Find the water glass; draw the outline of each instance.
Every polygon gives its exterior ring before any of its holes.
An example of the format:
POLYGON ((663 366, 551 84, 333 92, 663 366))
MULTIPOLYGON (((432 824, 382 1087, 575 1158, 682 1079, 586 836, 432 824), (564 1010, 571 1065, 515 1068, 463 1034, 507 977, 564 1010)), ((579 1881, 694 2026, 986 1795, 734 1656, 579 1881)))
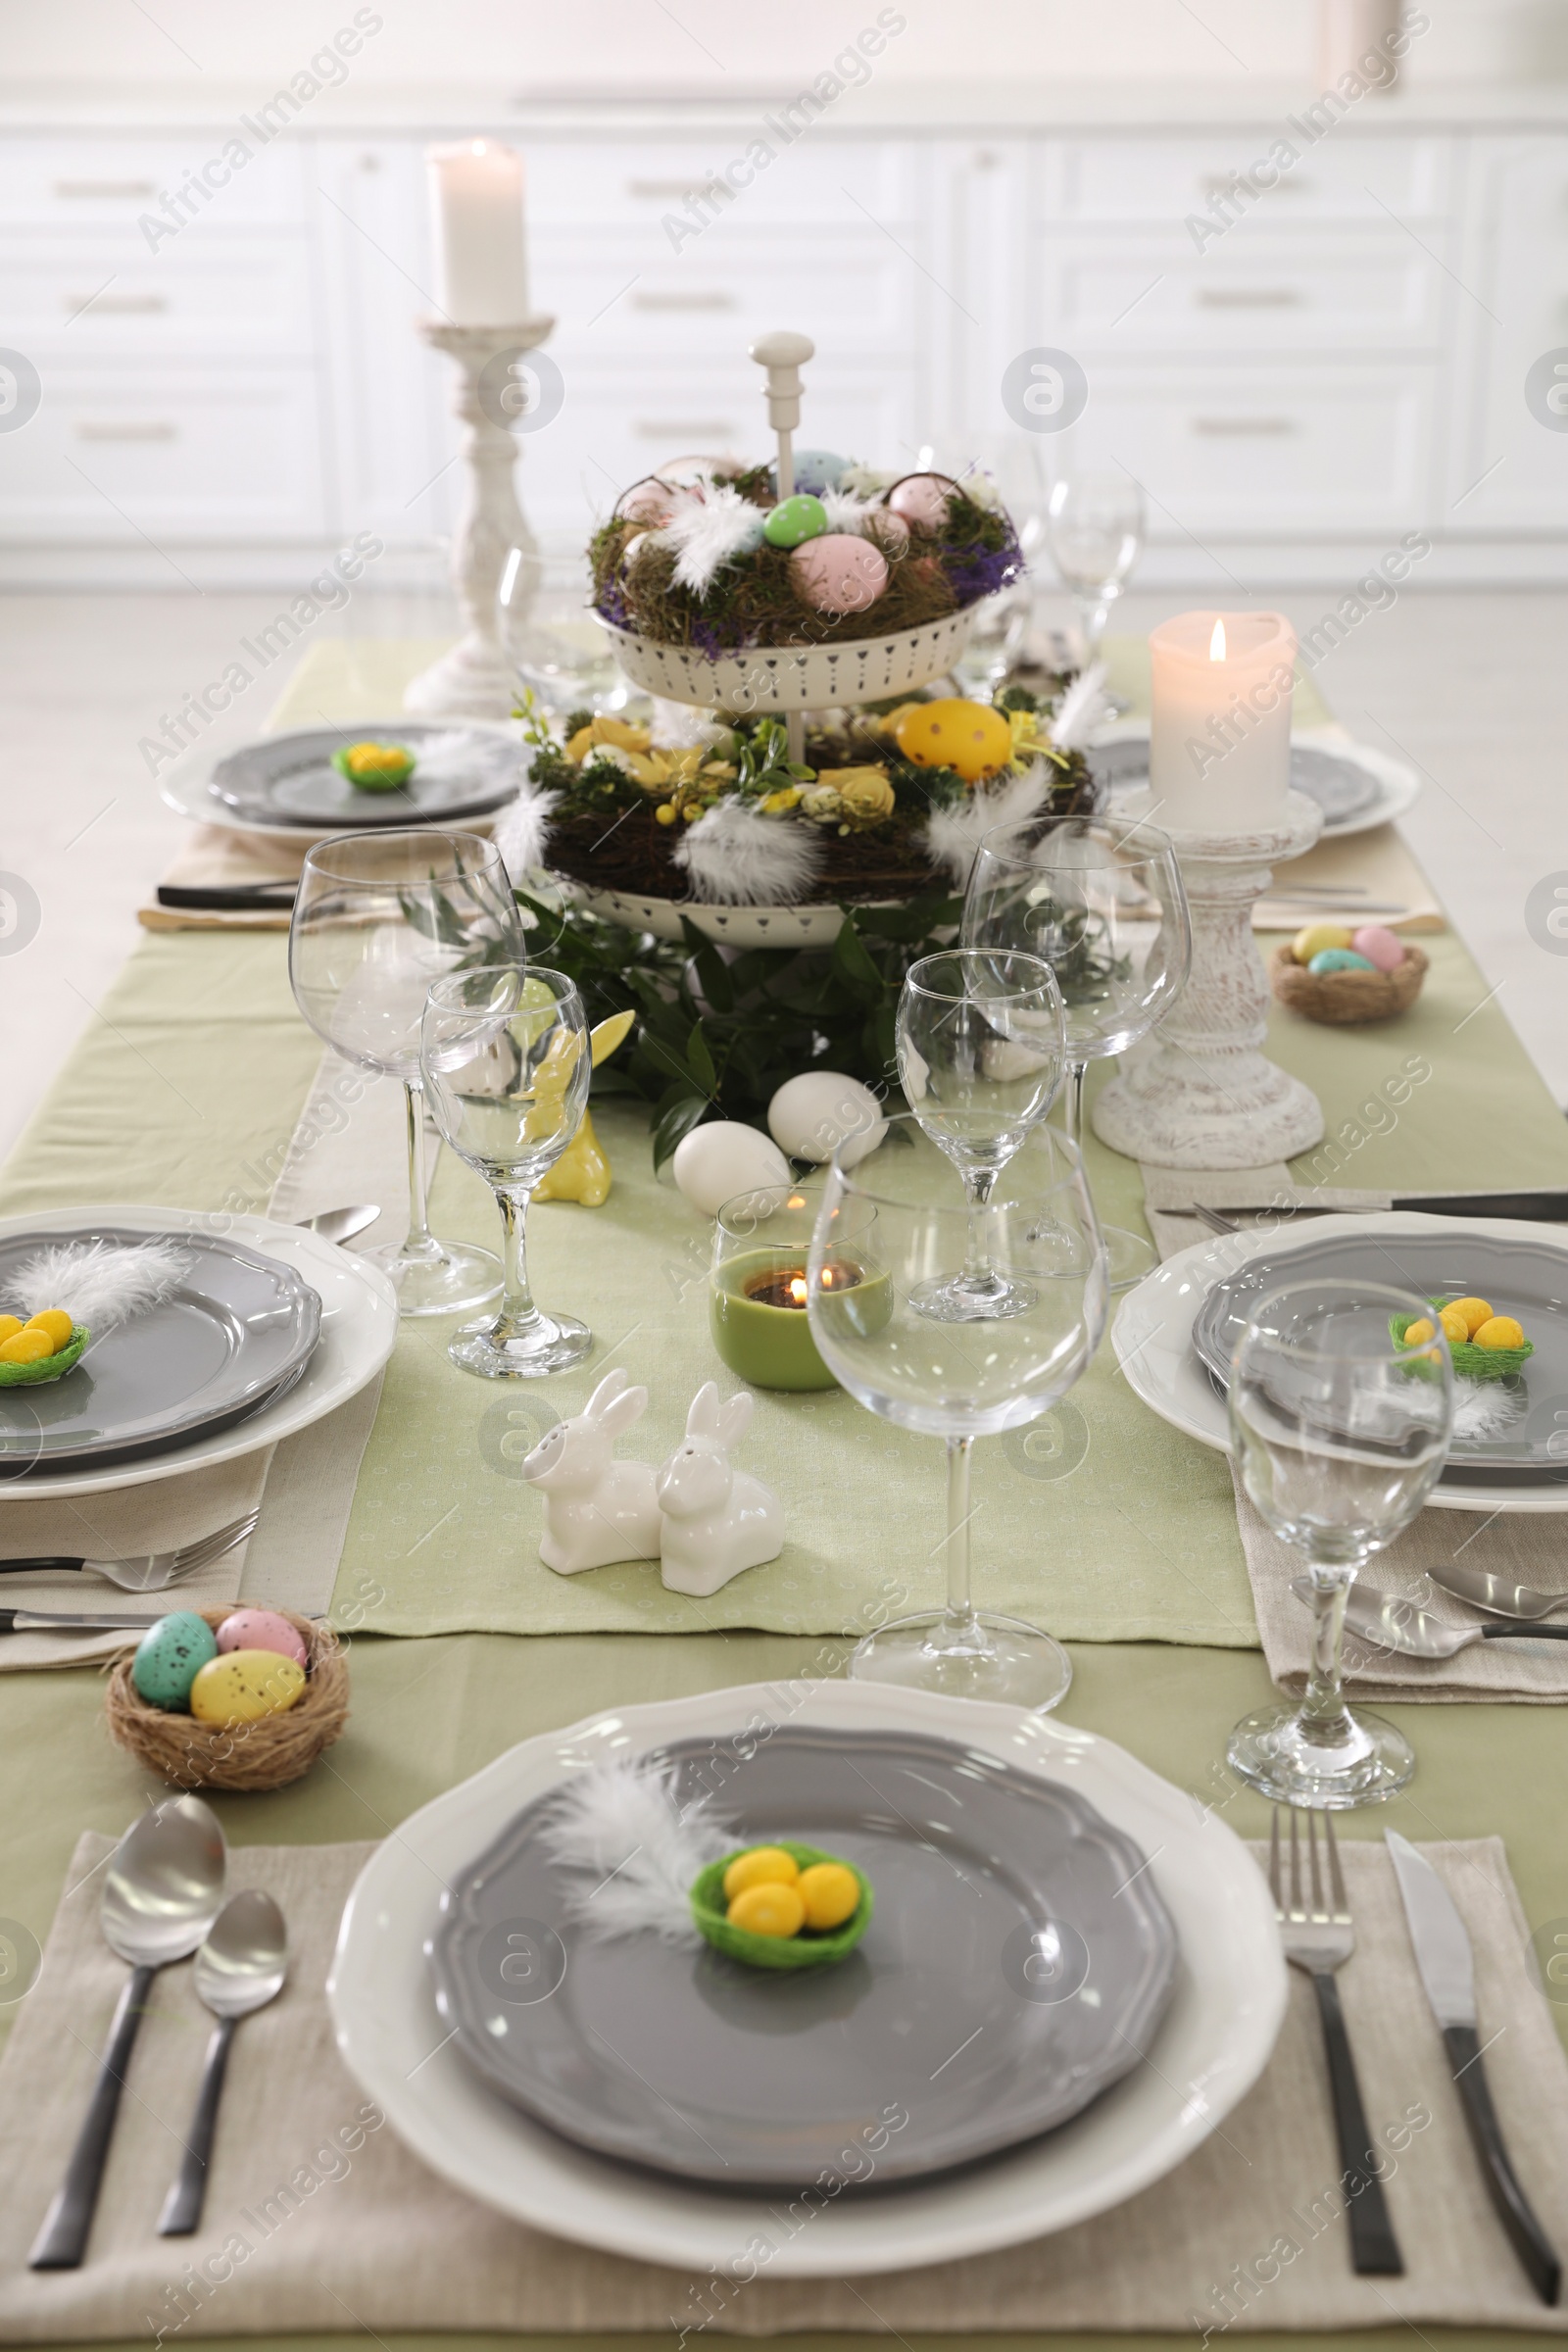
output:
POLYGON ((1052 491, 1046 520, 1046 541, 1061 579, 1073 597, 1083 641, 1085 667, 1099 660, 1111 606, 1122 594, 1143 546, 1146 528, 1144 499, 1138 484, 1124 473, 1086 472, 1058 478, 1052 491))
POLYGON ((549 715, 559 717, 578 710, 613 714, 626 709, 634 691, 616 662, 608 633, 592 607, 589 573, 580 554, 564 555, 516 545, 509 551, 502 571, 499 593, 503 635, 522 685, 531 690, 549 715))

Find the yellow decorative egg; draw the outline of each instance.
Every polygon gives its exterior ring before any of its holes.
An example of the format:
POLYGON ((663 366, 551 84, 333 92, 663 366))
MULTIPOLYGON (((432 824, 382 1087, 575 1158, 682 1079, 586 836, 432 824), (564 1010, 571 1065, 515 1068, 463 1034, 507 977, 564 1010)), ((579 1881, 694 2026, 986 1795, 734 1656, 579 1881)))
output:
POLYGON ((778 1883, 759 1883, 747 1886, 728 1903, 726 1918, 730 1924, 751 1934, 766 1937, 788 1938, 798 1935, 806 1920, 806 1905, 797 1886, 778 1883))
POLYGON ((904 757, 918 765, 951 767, 966 781, 973 781, 1008 763, 1012 755, 1012 733, 1005 714, 987 706, 961 698, 945 698, 912 706, 899 720, 894 737, 904 757))
POLYGON ((50 1340, 52 1352, 58 1352, 68 1345, 72 1337, 73 1323, 70 1314, 61 1309, 42 1310, 30 1317, 24 1328, 43 1332, 50 1340))
POLYGON ((1481 1324, 1472 1335, 1475 1345, 1490 1350, 1512 1349, 1525 1346, 1525 1335, 1521 1326, 1514 1318, 1498 1314, 1481 1324))
POLYGON ((1352 933, 1345 925, 1328 922, 1317 922, 1303 927, 1296 936, 1292 944, 1292 953, 1298 964, 1308 965, 1315 955, 1330 950, 1350 950, 1352 933))
POLYGON ((1490 1303, 1482 1298, 1468 1296, 1449 1302, 1444 1313, 1459 1315, 1464 1321, 1466 1338, 1473 1338, 1482 1325, 1493 1319, 1494 1310, 1490 1303))
POLYGON ((0 1342, 7 1341, 24 1328, 22 1319, 12 1313, 0 1314, 0 1342))
POLYGON ((220 1726, 249 1723, 292 1707, 306 1687, 306 1673, 296 1660, 269 1650, 238 1649, 214 1657, 199 1670, 189 1689, 190 1713, 202 1722, 220 1726))
POLYGON ((825 1932, 841 1926, 854 1915, 861 1900, 860 1886, 855 1873, 842 1863, 825 1862, 809 1866, 800 1877, 796 1890, 804 1901, 806 1925, 814 1930, 825 1932))
POLYGON ((24 1364, 39 1361, 57 1352, 47 1333, 23 1327, 0 1343, 0 1363, 24 1364))
POLYGON ((1431 1320, 1424 1318, 1417 1318, 1406 1327, 1401 1345, 1408 1347, 1414 1347, 1431 1340, 1436 1336, 1436 1327, 1431 1320))
POLYGON ((1466 1343, 1470 1337, 1469 1327, 1463 1315, 1450 1306, 1441 1310, 1438 1320, 1450 1346, 1466 1343))
POLYGON ((793 1886, 801 1877, 799 1865, 789 1853, 780 1847, 763 1845, 738 1855, 729 1865, 724 1875, 723 1891, 728 1902, 747 1889, 761 1885, 793 1886))

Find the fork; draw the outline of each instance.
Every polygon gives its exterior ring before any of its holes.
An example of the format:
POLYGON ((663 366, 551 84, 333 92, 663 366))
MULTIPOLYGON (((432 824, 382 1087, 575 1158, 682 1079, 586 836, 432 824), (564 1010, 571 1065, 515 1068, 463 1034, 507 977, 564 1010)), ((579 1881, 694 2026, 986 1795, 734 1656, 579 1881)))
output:
POLYGON ((77 1570, 95 1573, 122 1590, 132 1592, 159 1591, 183 1579, 230 1551, 255 1530, 260 1510, 253 1511, 201 1539, 173 1550, 115 1560, 58 1556, 0 1559, 0 1574, 51 1570, 77 1570))
POLYGON ((1342 2173, 1352 2186, 1348 2210, 1352 2268, 1358 2276, 1403 2275, 1404 2267, 1379 2179, 1369 2167, 1371 2141, 1335 1975, 1354 1951, 1354 1933, 1330 1813, 1322 1815, 1333 1908, 1325 1901, 1315 1813, 1306 1811, 1311 1889, 1310 1905, 1304 1900, 1297 1809, 1290 1808, 1290 1901, 1287 1907, 1282 1886, 1280 1808, 1275 1807, 1271 1824, 1269 1875, 1286 1958, 1310 1976, 1318 2001, 1334 2101, 1342 2173))

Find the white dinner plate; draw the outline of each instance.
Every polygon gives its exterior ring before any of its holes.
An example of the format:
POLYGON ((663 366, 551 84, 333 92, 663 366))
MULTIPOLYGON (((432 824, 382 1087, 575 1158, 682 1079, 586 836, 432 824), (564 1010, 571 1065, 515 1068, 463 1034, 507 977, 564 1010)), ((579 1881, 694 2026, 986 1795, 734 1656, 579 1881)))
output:
POLYGON ((739 2250, 765 2238, 768 2277, 849 2276, 937 2263, 1046 2235, 1120 2204, 1180 2164, 1228 2114, 1263 2071, 1284 2017, 1287 1978, 1263 1876, 1233 1833, 1117 1745, 1054 1718, 888 1687, 826 1682, 750 1687, 612 1710, 525 1741, 403 1823, 367 1863, 346 1906, 327 1990, 339 2048, 351 2071, 419 2159, 470 2196, 560 2237, 662 2264, 727 2269, 739 2250), (1077 1790, 1141 1847, 1178 1934, 1176 1987, 1143 2063, 1069 2123, 990 2160, 906 2185, 845 2192, 793 2227, 782 2197, 723 2190, 623 2165, 560 2137, 489 2088, 463 2057, 438 2013, 426 1949, 439 1924, 442 1886, 474 1860, 524 1805, 586 1765, 689 1737, 733 1739, 738 1778, 725 1800, 744 1804, 744 1757, 771 1723, 931 1734, 1077 1790))
MULTIPOLYGON (((1298 730, 1292 735, 1295 746, 1331 753, 1349 766, 1363 770, 1376 786, 1375 795, 1353 812, 1324 825, 1319 839, 1345 839, 1396 819, 1414 803, 1421 789, 1421 779, 1412 767, 1367 746, 1351 742, 1337 728, 1298 730)), ((1140 758, 1140 747, 1147 747, 1150 729, 1148 718, 1115 721, 1099 732, 1094 749, 1108 754, 1113 794, 1148 787, 1147 758, 1140 758)))
POLYGON ((32 1477, 0 1488, 0 1511, 8 1494, 29 1501, 69 1497, 174 1477, 263 1449, 318 1421, 356 1394, 379 1373, 391 1354, 398 1328, 397 1298, 391 1282, 377 1267, 304 1228, 258 1217, 138 1205, 91 1204, 0 1219, 0 1237, 104 1225, 152 1234, 192 1231, 220 1234, 253 1247, 295 1270, 321 1298, 321 1316, 318 1342, 301 1378, 281 1398, 229 1427, 145 1460, 32 1477))
MULTIPOLYGON (((1165 1260, 1122 1299, 1112 1326, 1112 1344, 1120 1366, 1134 1392, 1161 1417, 1205 1446, 1229 1452, 1228 1409, 1192 1347, 1193 1324, 1212 1283, 1262 1251, 1284 1255, 1291 1247, 1369 1231, 1387 1238, 1432 1232, 1455 1242, 1461 1229, 1458 1219, 1401 1212, 1359 1215, 1304 1216, 1298 1237, 1275 1231, 1212 1237, 1165 1260)), ((1448 1473, 1431 1493, 1429 1506, 1484 1512, 1568 1513, 1568 1484, 1535 1483, 1512 1472, 1507 1480, 1471 1480, 1448 1473)), ((1568 1255, 1568 1235, 1562 1226, 1519 1220, 1465 1220, 1478 1235, 1505 1241, 1529 1239, 1568 1255)))

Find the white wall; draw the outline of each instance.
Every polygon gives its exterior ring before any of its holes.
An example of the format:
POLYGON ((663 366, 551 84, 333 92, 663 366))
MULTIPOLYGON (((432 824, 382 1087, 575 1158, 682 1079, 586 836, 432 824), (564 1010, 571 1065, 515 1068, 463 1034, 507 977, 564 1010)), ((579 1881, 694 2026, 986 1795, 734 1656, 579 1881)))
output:
MULTIPOLYGON (((556 89, 730 94, 795 81, 819 70, 862 25, 875 21, 881 0, 685 0, 668 9, 654 0, 373 0, 385 23, 355 71, 362 96, 373 86, 492 85, 505 98, 556 89)), ((942 79, 1190 79, 1196 83, 1306 82, 1314 71, 1314 0, 898 0, 908 23, 883 67, 888 81, 942 79)), ((8 89, 34 83, 201 90, 230 83, 271 86, 298 69, 354 11, 354 0, 160 0, 154 13, 118 0, 0 0, 0 51, 8 89)), ((1563 0, 1422 0, 1433 25, 1411 52, 1410 84, 1568 78, 1568 7, 1563 0)))

